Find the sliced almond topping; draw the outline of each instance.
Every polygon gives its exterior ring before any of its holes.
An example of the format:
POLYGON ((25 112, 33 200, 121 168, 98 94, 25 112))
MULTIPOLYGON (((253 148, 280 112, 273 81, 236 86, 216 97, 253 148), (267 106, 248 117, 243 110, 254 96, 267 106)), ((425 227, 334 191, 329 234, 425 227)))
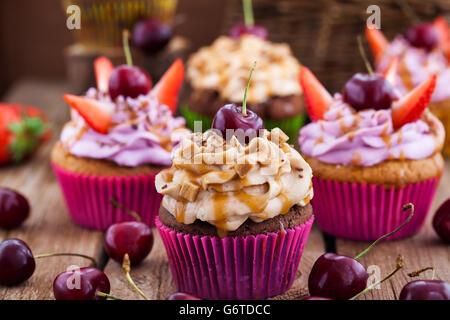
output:
POLYGON ((275 143, 277 144, 281 144, 286 142, 290 138, 279 128, 275 128, 271 130, 270 135, 270 140, 275 143))
POLYGON ((180 197, 181 197, 191 202, 194 202, 198 194, 200 189, 199 186, 198 186, 193 183, 189 181, 184 181, 182 185, 179 193, 180 197))

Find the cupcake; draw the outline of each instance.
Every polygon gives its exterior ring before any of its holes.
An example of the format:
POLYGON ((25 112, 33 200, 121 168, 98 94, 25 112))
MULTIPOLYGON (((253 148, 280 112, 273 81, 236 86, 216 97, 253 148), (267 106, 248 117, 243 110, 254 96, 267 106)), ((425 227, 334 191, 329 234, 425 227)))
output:
POLYGON ((432 76, 402 97, 391 84, 396 73, 394 62, 383 76, 378 75, 356 74, 346 84, 342 94, 335 94, 333 98, 308 69, 303 67, 300 73, 300 78, 309 114, 313 121, 301 129, 299 136, 299 144, 302 154, 314 171, 313 183, 316 195, 312 203, 318 223, 322 230, 334 236, 357 240, 371 241, 389 232, 402 223, 406 218, 401 209, 404 204, 412 202, 415 206, 415 215, 409 224, 389 239, 403 238, 417 233, 424 222, 435 194, 444 166, 443 159, 440 154, 444 139, 444 130, 440 121, 426 109, 435 85, 436 77, 432 76))
MULTIPOLYGON (((366 28, 366 35, 375 57, 377 70, 381 71, 385 70, 393 57, 397 57, 399 66, 397 74, 397 81, 396 86, 400 93, 404 94, 412 89, 428 78, 431 74, 437 74, 438 76, 435 89, 428 107, 430 111, 440 119, 444 126, 447 133, 450 133, 450 90, 448 90, 450 82, 450 47, 449 28, 446 21, 443 17, 439 17, 432 23, 422 23, 409 29, 405 35, 397 35, 393 41, 389 43, 380 30, 366 28)), ((450 156, 450 134, 447 134, 443 150, 444 154, 450 156)))
POLYGON ((155 185, 158 192, 164 196, 156 223, 167 252, 172 275, 179 290, 207 299, 262 299, 280 294, 288 290, 294 281, 304 246, 314 219, 310 202, 313 195, 311 168, 294 148, 287 143, 288 137, 279 127, 271 131, 265 130, 262 119, 246 107, 245 98, 242 106, 227 105, 219 109, 212 123, 212 129, 202 133, 198 132, 185 136, 173 154, 172 167, 161 171, 156 177, 155 185))
POLYGON ((171 151, 189 131, 184 127, 185 121, 181 118, 174 118, 172 113, 176 106, 176 99, 183 77, 183 65, 181 60, 175 62, 158 83, 151 91, 148 76, 141 70, 135 67, 121 66, 114 68, 107 58, 102 57, 95 61, 95 68, 97 79, 97 88, 90 88, 83 97, 65 94, 64 99, 71 107, 71 119, 63 128, 59 142, 54 146, 51 156, 51 162, 60 185, 70 214, 74 222, 85 227, 104 230, 113 223, 133 219, 129 214, 110 205, 110 200, 114 199, 126 207, 139 213, 143 221, 150 225, 154 225, 154 219, 158 212, 161 199, 154 186, 155 175, 164 168, 171 166, 171 151))
POLYGON ((304 101, 298 79, 300 64, 293 55, 288 44, 284 43, 274 43, 267 40, 267 32, 264 27, 253 24, 253 17, 249 18, 252 11, 245 5, 246 24, 239 23, 230 29, 230 35, 217 38, 210 46, 202 48, 191 56, 187 63, 187 80, 190 88, 187 100, 181 108, 181 112, 186 119, 188 127, 194 130, 194 121, 202 121, 202 129, 205 130, 211 127, 212 120, 217 111, 225 104, 232 103, 242 103, 244 90, 247 83, 248 66, 257 60, 257 65, 247 97, 249 108, 257 113, 263 120, 267 129, 279 127, 294 141, 299 129, 305 121, 304 101))

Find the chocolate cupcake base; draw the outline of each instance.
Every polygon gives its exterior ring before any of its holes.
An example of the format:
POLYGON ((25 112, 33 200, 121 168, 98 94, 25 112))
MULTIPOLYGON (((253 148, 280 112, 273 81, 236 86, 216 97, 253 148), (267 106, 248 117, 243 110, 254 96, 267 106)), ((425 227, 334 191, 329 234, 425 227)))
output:
MULTIPOLYGON (((310 219, 313 213, 312 206, 309 204, 303 207, 295 205, 289 212, 283 215, 279 215, 265 221, 257 223, 249 219, 236 230, 228 232, 225 234, 232 237, 265 234, 280 231, 286 229, 291 229, 299 225, 304 223, 310 219)), ((164 225, 178 232, 194 235, 209 236, 218 236, 217 228, 207 222, 197 220, 191 224, 186 224, 178 222, 174 216, 161 206, 159 213, 159 219, 164 225)))

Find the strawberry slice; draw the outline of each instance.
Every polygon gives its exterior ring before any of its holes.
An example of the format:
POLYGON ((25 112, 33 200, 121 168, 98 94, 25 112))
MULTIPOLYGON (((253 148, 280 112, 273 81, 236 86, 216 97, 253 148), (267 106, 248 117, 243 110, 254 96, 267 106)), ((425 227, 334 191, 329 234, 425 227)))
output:
POLYGON ((372 29, 366 26, 365 34, 371 48, 371 50, 376 61, 378 61, 381 57, 385 50, 388 44, 388 41, 380 30, 375 28, 372 29))
POLYGON ((102 92, 107 92, 108 90, 108 86, 110 77, 114 67, 110 60, 107 58, 103 56, 101 56, 94 61, 94 68, 97 85, 97 88, 102 92))
POLYGON ((112 116, 110 111, 109 106, 102 102, 92 99, 77 96, 69 94, 65 94, 63 97, 66 103, 67 103, 78 112, 92 129, 100 133, 105 134, 107 133, 112 121, 112 116))
POLYGON ((394 103, 392 107, 392 115, 393 125, 395 129, 397 129, 408 123, 413 122, 419 119, 422 115, 430 100, 436 84, 436 75, 432 75, 431 77, 416 87, 406 95, 399 101, 394 103))
POLYGON ((439 47, 441 48, 448 60, 450 60, 450 37, 449 26, 445 18, 441 17, 439 17, 435 19, 433 23, 436 28, 440 34, 440 42, 439 47))
POLYGON ((450 37, 449 31, 449 27, 447 22, 445 18, 443 17, 439 17, 435 19, 433 23, 440 35, 440 45, 447 45, 449 41, 449 35, 450 37))
POLYGON ((156 85, 152 90, 152 93, 156 95, 160 103, 168 106, 170 110, 174 113, 176 109, 178 101, 178 96, 184 77, 184 67, 183 63, 181 59, 177 59, 165 73, 156 85))
POLYGON ((393 57, 388 66, 385 70, 383 74, 383 76, 394 88, 396 83, 396 78, 398 67, 398 59, 397 57, 393 57))
POLYGON ((332 101, 332 97, 329 93, 307 67, 301 67, 300 72, 299 79, 301 84, 309 115, 312 121, 322 120, 324 114, 329 108, 332 101))

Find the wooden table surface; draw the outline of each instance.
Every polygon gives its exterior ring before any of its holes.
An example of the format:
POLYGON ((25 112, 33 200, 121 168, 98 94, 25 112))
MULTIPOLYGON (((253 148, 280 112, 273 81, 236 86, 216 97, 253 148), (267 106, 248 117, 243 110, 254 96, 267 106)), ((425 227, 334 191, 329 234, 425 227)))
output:
MULTIPOLYGON (((61 127, 69 118, 68 106, 62 101, 61 94, 68 91, 64 82, 35 80, 25 80, 14 85, 2 100, 34 105, 44 109, 51 118, 55 129, 52 141, 41 148, 34 158, 27 162, 16 166, 0 168, 0 186, 10 187, 20 191, 29 199, 32 209, 31 215, 20 228, 8 232, 0 230, 0 241, 10 238, 20 238, 28 243, 34 254, 61 252, 83 253, 95 257, 110 279, 112 288, 111 293, 123 299, 137 299, 141 298, 129 286, 118 263, 109 260, 103 249, 103 233, 78 227, 70 219, 60 190, 49 163, 49 156, 52 146, 59 136, 61 127)), ((383 275, 389 272, 395 265, 395 258, 400 253, 404 256, 405 267, 392 278, 376 289, 364 295, 361 299, 396 299, 402 287, 409 280, 407 273, 430 265, 436 268, 436 278, 450 282, 450 247, 440 241, 431 226, 431 213, 424 227, 416 236, 402 240, 382 243, 360 260, 365 266, 383 275)), ((369 244, 322 236, 323 235, 315 224, 310 234, 293 287, 286 293, 273 299, 298 299, 308 294, 307 285, 307 278, 314 261, 327 250, 350 256, 354 256, 369 244)), ((90 262, 79 258, 65 257, 55 257, 38 260, 35 273, 26 283, 15 287, 0 287, 0 299, 53 299, 52 284, 56 275, 73 265, 84 266, 90 262)), ((152 299, 164 299, 177 290, 172 280, 166 254, 157 231, 154 230, 155 242, 152 252, 143 263, 132 269, 132 276, 140 288, 152 299)), ((450 161, 447 160, 445 173, 431 210, 433 213, 441 203, 450 196, 450 161)), ((429 278, 432 274, 426 273, 419 278, 429 278)))

